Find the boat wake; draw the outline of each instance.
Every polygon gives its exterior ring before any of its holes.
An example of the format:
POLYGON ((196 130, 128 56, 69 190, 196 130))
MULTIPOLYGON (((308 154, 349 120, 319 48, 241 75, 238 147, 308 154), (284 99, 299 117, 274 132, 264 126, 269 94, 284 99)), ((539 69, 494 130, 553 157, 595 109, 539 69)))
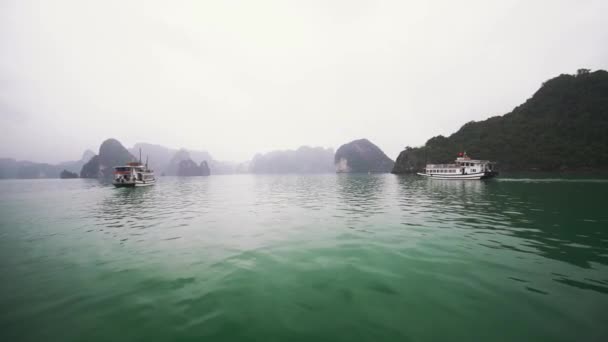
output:
POLYGON ((608 183, 608 179, 580 179, 558 178, 498 178, 492 181, 499 182, 511 182, 534 183, 591 183, 608 183))

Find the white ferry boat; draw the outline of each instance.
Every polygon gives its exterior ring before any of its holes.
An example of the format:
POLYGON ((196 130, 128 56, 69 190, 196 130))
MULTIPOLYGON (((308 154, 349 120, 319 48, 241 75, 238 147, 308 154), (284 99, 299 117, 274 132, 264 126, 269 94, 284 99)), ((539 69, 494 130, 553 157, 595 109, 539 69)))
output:
POLYGON ((145 165, 140 162, 133 162, 128 164, 125 166, 120 166, 114 167, 114 176, 113 183, 115 187, 132 187, 149 186, 155 184, 156 180, 154 176, 154 172, 148 168, 147 161, 145 165))
POLYGON ((418 173, 416 174, 430 178, 443 179, 458 179, 475 180, 491 178, 497 176, 498 173, 495 169, 495 163, 485 160, 475 160, 467 156, 466 153, 460 153, 454 164, 427 164, 424 172, 418 173))

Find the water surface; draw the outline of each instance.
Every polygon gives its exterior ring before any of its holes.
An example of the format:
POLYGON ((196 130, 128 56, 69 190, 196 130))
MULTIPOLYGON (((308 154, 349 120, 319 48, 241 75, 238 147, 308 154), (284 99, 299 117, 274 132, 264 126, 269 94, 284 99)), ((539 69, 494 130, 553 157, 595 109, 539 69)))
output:
POLYGON ((332 175, 218 176, 191 178, 161 178, 157 186, 133 189, 116 189, 92 180, 0 180, 0 341, 185 341, 189 340, 324 341, 473 341, 608 341, 608 180, 503 178, 487 181, 440 181, 406 175, 332 175))

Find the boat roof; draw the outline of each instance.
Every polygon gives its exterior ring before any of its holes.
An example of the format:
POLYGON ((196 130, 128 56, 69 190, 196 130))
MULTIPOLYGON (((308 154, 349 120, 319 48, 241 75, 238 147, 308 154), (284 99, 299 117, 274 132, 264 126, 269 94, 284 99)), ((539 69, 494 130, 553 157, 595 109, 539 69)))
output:
POLYGON ((116 169, 117 168, 127 168, 140 167, 144 167, 144 165, 140 163, 136 162, 132 162, 134 163, 128 163, 127 165, 117 166, 113 167, 116 169))
POLYGON ((463 162, 480 163, 491 163, 491 161, 487 160, 480 160, 472 159, 468 157, 458 157, 456 160, 456 162, 463 162))

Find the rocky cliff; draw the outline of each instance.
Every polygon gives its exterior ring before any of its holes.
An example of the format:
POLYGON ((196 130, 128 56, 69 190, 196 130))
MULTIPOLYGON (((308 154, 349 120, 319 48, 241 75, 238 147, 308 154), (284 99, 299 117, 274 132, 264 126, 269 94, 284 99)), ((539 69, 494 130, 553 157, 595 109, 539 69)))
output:
POLYGON ((366 139, 359 139, 343 145, 336 151, 334 158, 335 168, 336 172, 350 172, 355 173, 366 172, 373 172, 377 173, 388 172, 392 170, 394 163, 381 149, 366 139))
POLYGON ((124 165, 129 162, 137 160, 117 139, 108 139, 102 143, 99 150, 99 154, 90 159, 82 168, 80 174, 80 178, 104 178, 108 179, 112 177, 114 167, 117 166, 124 165))

